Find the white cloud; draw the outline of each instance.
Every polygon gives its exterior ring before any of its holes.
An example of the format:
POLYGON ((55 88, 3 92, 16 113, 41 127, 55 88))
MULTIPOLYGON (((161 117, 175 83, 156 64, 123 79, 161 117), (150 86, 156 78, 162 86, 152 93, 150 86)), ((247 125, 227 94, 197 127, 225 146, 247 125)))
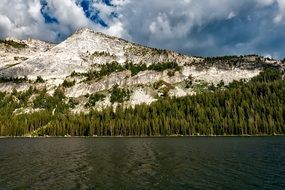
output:
POLYGON ((116 6, 122 6, 128 4, 126 3, 130 3, 130 0, 112 0, 112 4, 116 6))
MULTIPOLYGON (((155 20, 151 23, 149 28, 151 33, 153 34, 157 34, 159 33, 161 37, 162 36, 169 37, 167 36, 172 35, 171 28, 169 21, 167 17, 169 17, 164 13, 159 13, 159 14, 155 20)), ((160 37, 159 36, 155 36, 158 37, 160 37)))
MULTIPOLYGON (((195 39, 195 35, 211 24, 226 21, 239 20, 243 15, 245 10, 252 9, 244 14, 245 19, 253 25, 257 22, 261 22, 254 27, 248 30, 256 30, 255 39, 251 39, 250 42, 244 41, 236 42, 242 44, 244 49, 254 48, 252 44, 260 42, 266 34, 268 24, 275 24, 276 27, 285 23, 285 0, 198 0, 180 0, 176 1, 170 0, 113 0, 111 7, 106 5, 99 0, 90 0, 92 5, 90 9, 99 10, 99 15, 109 27, 105 28, 96 24, 86 17, 83 9, 76 4, 82 2, 82 0, 47 0, 49 8, 44 10, 48 14, 57 19, 59 23, 47 24, 42 16, 40 0, 2 0, 0 7, 0 37, 14 36, 20 38, 26 38, 30 37, 53 41, 59 40, 69 35, 78 28, 87 27, 113 35, 133 40, 133 41, 161 48, 169 48, 186 52, 190 52, 196 48, 218 48, 218 38, 226 38, 226 36, 213 36, 216 34, 206 33, 202 42, 195 39), (267 8, 271 13, 266 16, 259 14, 259 10, 266 15, 267 8), (256 16, 251 12, 256 12, 260 19, 265 20, 256 20, 256 16), (118 13, 117 17, 109 17, 114 12, 118 13), (58 37, 59 33, 64 37, 58 37)), ((226 51, 231 47, 229 46, 224 49, 226 51)), ((230 33, 222 34, 223 35, 230 35, 230 33)), ((234 49, 227 51, 230 52, 234 51, 234 49)), ((241 47, 233 45, 233 47, 241 47)))
POLYGON ((149 45, 155 45, 160 47, 169 48, 173 45, 173 41, 180 39, 185 41, 194 28, 202 27, 213 21, 231 19, 236 16, 236 12, 245 4, 246 0, 237 1, 231 0, 185 0, 181 1, 165 0, 145 0, 143 1, 133 0, 120 9, 123 11, 121 13, 128 19, 121 20, 126 30, 132 37, 134 39, 142 43, 149 45))
POLYGON ((255 0, 255 1, 258 7, 259 6, 268 6, 274 3, 276 1, 274 0, 255 0))
POLYGON ((13 24, 11 22, 9 18, 5 15, 0 15, 0 34, 3 36, 0 36, 1 37, 10 35, 9 30, 10 32, 12 28, 11 28, 13 24))
MULTIPOLYGON (((131 37, 135 41, 143 44, 157 47, 177 50, 191 53, 193 50, 202 54, 206 54, 210 52, 231 53, 263 53, 262 48, 266 48, 272 45, 270 41, 271 37, 270 30, 274 31, 274 27, 267 27, 276 22, 275 30, 279 29, 284 22, 285 18, 285 0, 218 0, 182 0, 178 1, 168 0, 145 0, 141 1, 137 0, 130 0, 130 2, 122 7, 120 13, 124 15, 124 19, 120 20, 125 30, 131 37), (214 25, 222 22, 226 23, 235 22, 235 25, 226 29, 228 30, 225 34, 222 29, 218 28, 207 33, 203 32, 204 38, 200 37, 196 39, 199 33, 212 24, 214 25), (229 41, 228 45, 221 47, 221 43, 225 43, 229 41), (243 47, 237 46, 235 44, 243 44, 243 47), (243 24, 245 28, 240 28, 243 24), (268 41, 266 45, 265 39, 268 41)), ((272 37, 272 41, 279 42, 275 40, 272 37)), ((280 44, 278 45, 284 47, 280 44)))
POLYGON ((233 18, 237 15, 233 12, 230 12, 227 18, 228 20, 233 18))
POLYGON ((129 35, 124 28, 122 23, 121 22, 117 22, 115 23, 108 28, 109 29, 104 30, 105 33, 110 35, 119 37, 131 40, 132 39, 130 35, 129 37, 129 35))
POLYGON ((69 30, 74 30, 78 28, 87 27, 94 27, 94 24, 87 18, 86 17, 83 10, 74 3, 76 2, 69 0, 48 0, 49 5, 50 9, 50 14, 54 16, 58 21, 60 23, 56 28, 60 31, 58 32, 67 33, 71 31, 69 30))
POLYGON ((283 21, 284 21, 285 15, 285 0, 276 0, 278 4, 279 8, 279 12, 274 19, 274 22, 278 24, 279 23, 283 21))
MULTIPOLYGON (((165 0, 146 0, 142 1, 136 0, 113 0, 114 7, 110 7, 99 1, 93 0, 92 7, 100 11, 99 15, 110 27, 106 31, 111 34, 117 35, 123 37, 135 35, 132 28, 139 23, 140 27, 138 28, 145 35, 152 35, 157 38, 158 36, 161 40, 171 38, 172 35, 174 38, 186 36, 194 26, 203 26, 209 22, 221 19, 231 19, 235 17, 240 8, 247 4, 248 0, 242 0, 238 1, 232 0, 185 0, 181 1, 165 0), (109 18, 112 12, 119 12, 119 18, 109 18)), ((41 5, 39 0, 2 0, 0 7, 0 20, 2 36, 13 35, 21 38, 30 37, 39 37, 48 40, 56 40, 58 33, 66 34, 82 27, 88 27, 103 31, 104 29, 96 25, 85 16, 82 8, 76 5, 76 1, 80 2, 83 0, 47 0, 49 7, 48 13, 52 15, 59 21, 59 25, 45 23, 40 11, 41 5)), ((274 19, 275 23, 282 22, 285 12, 285 0, 254 0, 256 6, 268 6, 274 3, 278 3, 279 7, 279 12, 274 19)))
POLYGON ((40 4, 40 0, 2 0, 0 7, 0 37, 3 38, 10 36, 16 37, 21 39, 25 39, 30 37, 35 38, 51 41, 55 41, 59 40, 59 34, 66 36, 74 31, 79 28, 87 27, 103 31, 104 29, 94 23, 85 16, 84 12, 81 7, 77 6, 75 0, 47 0, 49 8, 44 10, 45 12, 58 20, 59 24, 55 23, 45 23, 45 20, 41 13, 42 4, 40 4))

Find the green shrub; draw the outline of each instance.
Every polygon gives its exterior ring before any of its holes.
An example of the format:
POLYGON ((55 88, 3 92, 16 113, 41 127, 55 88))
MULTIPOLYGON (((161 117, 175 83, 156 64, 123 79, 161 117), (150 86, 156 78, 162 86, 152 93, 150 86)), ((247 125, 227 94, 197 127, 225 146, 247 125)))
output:
POLYGON ((76 105, 79 105, 79 103, 76 99, 75 101, 75 98, 70 98, 68 102, 69 107, 73 109, 73 107, 74 109, 76 105))
POLYGON ((76 81, 75 83, 75 80, 71 81, 69 81, 65 79, 62 85, 64 86, 62 87, 69 88, 75 85, 76 81))
POLYGON ((50 110, 56 109, 57 112, 64 112, 67 108, 68 110, 69 104, 64 103, 65 97, 63 90, 61 88, 57 88, 52 96, 51 96, 48 94, 47 93, 46 89, 45 89, 39 93, 39 94, 35 99, 33 102, 33 107, 36 108, 40 108, 50 110))
POLYGON ((125 68, 126 70, 130 70, 132 74, 132 76, 134 76, 138 74, 139 72, 147 70, 147 68, 146 64, 140 63, 142 64, 134 64, 131 62, 127 63, 126 62, 125 68))
POLYGON ((171 70, 170 71, 169 70, 167 74, 170 78, 171 77, 175 76, 175 71, 171 70))
POLYGON ((89 97, 88 103, 84 106, 88 107, 95 106, 97 102, 98 102, 104 99, 106 96, 102 94, 96 93, 95 94, 91 94, 89 97))
POLYGON ((217 87, 220 88, 224 87, 225 85, 224 81, 222 80, 218 83, 217 87))
POLYGON ((21 83, 29 81, 28 80, 27 76, 23 77, 10 77, 0 76, 0 83, 4 83, 9 82, 18 83, 16 84, 21 83))
POLYGON ((128 90, 119 88, 118 85, 115 85, 112 90, 111 95, 111 103, 117 102, 121 103, 125 101, 128 101, 130 97, 130 91, 128 90))
POLYGON ((180 71, 181 69, 180 65, 179 67, 177 63, 173 62, 167 62, 165 63, 161 63, 153 64, 148 67, 148 70, 152 70, 161 72, 165 70, 169 69, 177 71, 180 71))
POLYGON ((192 87, 194 78, 193 78, 190 74, 186 80, 185 78, 185 88, 191 88, 192 87))
POLYGON ((115 62, 108 63, 104 65, 102 65, 100 71, 92 70, 91 70, 86 74, 87 78, 87 82, 88 81, 95 79, 99 79, 104 76, 107 76, 115 72, 119 72, 125 70, 123 66, 118 63, 119 62, 113 61, 115 62))
POLYGON ((41 76, 37 76, 37 78, 35 82, 38 83, 44 83, 45 82, 43 78, 41 76))

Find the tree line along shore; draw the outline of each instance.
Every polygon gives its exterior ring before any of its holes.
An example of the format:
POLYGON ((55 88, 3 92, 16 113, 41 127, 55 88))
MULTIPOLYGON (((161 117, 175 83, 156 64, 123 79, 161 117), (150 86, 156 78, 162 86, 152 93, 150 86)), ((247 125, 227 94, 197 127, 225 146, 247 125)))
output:
POLYGON ((107 108, 101 111, 91 110, 89 114, 74 114, 70 112, 68 108, 73 105, 64 101, 64 95, 60 90, 56 90, 53 96, 47 96, 46 92, 36 92, 40 94, 34 101, 35 107, 44 104, 42 111, 27 114, 14 114, 14 110, 21 107, 25 107, 28 99, 33 94, 35 89, 31 89, 25 92, 0 93, 0 136, 109 136, 183 136, 244 135, 278 135, 285 134, 285 83, 283 79, 283 72, 275 68, 267 68, 261 74, 247 82, 245 81, 235 81, 226 86, 212 87, 193 96, 189 96, 178 98, 163 97, 150 105, 138 105, 133 108, 125 108, 118 106, 115 111, 112 107, 107 108))

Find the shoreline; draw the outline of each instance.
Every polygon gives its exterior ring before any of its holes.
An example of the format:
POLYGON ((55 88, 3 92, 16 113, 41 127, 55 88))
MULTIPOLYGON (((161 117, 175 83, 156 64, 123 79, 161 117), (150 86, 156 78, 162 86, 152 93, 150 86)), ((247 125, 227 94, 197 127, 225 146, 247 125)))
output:
POLYGON ((260 135, 169 135, 165 136, 161 135, 155 136, 33 136, 0 136, 0 139, 7 139, 28 138, 26 139, 35 138, 201 138, 205 137, 209 138, 224 137, 264 137, 284 137, 285 135, 285 134, 279 134, 269 135, 264 134, 260 135))

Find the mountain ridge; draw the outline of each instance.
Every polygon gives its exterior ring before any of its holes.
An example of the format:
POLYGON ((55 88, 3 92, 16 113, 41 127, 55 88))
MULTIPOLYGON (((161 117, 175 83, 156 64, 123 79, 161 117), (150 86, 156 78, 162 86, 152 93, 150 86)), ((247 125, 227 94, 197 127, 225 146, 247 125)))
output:
MULTIPOLYGON (((4 82, 0 83, 0 91, 12 92, 15 88, 19 91, 26 91, 31 87, 39 89, 47 88, 48 94, 52 95, 57 89, 61 89, 67 98, 66 101, 76 98, 80 103, 72 109, 76 112, 88 112, 89 108, 85 108, 92 94, 104 94, 105 98, 97 101, 92 107, 100 109, 109 106, 122 104, 126 106, 132 106, 143 103, 149 104, 163 96, 177 97, 191 95, 203 90, 207 89, 212 85, 216 86, 222 82, 226 85, 235 80, 248 80, 257 75, 266 67, 282 67, 281 61, 275 60, 254 55, 246 56, 238 56, 211 58, 202 58, 184 55, 172 51, 155 49, 136 44, 119 38, 110 36, 90 29, 79 29, 64 41, 58 44, 53 44, 36 40, 22 40, 8 39, 0 44, 5 49, 0 52, 2 63, 0 66, 0 76, 2 76, 4 82), (116 85, 123 90, 129 91, 128 98, 118 102, 113 102, 111 97, 116 85), (13 78, 23 79, 20 81, 13 78)), ((31 99, 30 106, 34 105, 31 99)))

